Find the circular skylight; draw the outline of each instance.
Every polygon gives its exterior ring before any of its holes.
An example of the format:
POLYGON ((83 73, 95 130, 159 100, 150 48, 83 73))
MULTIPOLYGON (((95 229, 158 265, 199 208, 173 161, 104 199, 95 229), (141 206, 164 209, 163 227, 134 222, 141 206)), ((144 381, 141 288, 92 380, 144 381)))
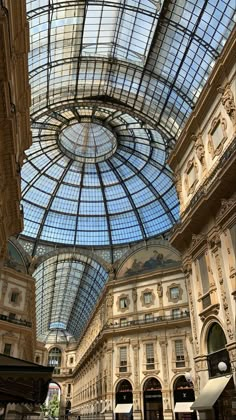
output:
POLYGON ((102 161, 112 156, 116 149, 117 143, 115 135, 108 129, 96 123, 85 122, 81 123, 77 123, 70 125, 63 129, 59 136, 59 145, 64 153, 69 157, 80 162, 90 162, 92 163, 102 161))
POLYGON ((27 152, 27 157, 22 169, 22 201, 24 212, 24 237, 35 239, 37 243, 48 241, 59 245, 109 247, 145 240, 168 231, 178 220, 178 202, 172 174, 166 162, 166 145, 163 138, 158 131, 145 128, 140 120, 124 112, 112 109, 89 107, 65 109, 56 112, 49 111, 32 126, 33 144, 27 152))

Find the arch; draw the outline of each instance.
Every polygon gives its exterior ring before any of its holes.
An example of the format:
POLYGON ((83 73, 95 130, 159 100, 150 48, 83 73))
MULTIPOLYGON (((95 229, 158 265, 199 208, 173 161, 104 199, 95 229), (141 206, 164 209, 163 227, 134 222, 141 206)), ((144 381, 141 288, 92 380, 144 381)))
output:
POLYGON ((223 349, 227 343, 226 337, 224 332, 220 325, 216 322, 211 325, 211 326, 208 331, 207 338, 207 346, 208 354, 223 349))
POLYGON ((131 382, 126 379, 122 379, 121 381, 120 379, 116 386, 116 393, 119 392, 131 392, 133 391, 133 387, 131 383, 131 382))
POLYGON ((207 355, 208 373, 209 377, 212 378, 221 374, 230 373, 231 369, 231 365, 228 351, 226 347, 227 342, 227 338, 224 329, 219 321, 215 318, 211 318, 205 326, 202 331, 201 338, 203 347, 205 351, 203 352, 207 355), (226 369, 224 372, 220 372, 218 365, 219 365, 219 362, 224 362, 226 365, 226 369))
POLYGON ((55 346, 51 348, 48 353, 48 365, 52 366, 56 366, 55 367, 56 372, 53 373, 58 373, 60 372, 60 368, 62 360, 62 351, 59 347, 55 346))
POLYGON ((169 244, 167 240, 160 239, 158 240, 151 240, 146 243, 142 242, 134 246, 130 252, 130 250, 118 261, 117 266, 117 277, 126 277, 134 275, 137 275, 136 270, 138 273, 143 272, 155 269, 160 269, 167 268, 171 266, 180 264, 180 255, 178 251, 169 244), (138 264, 137 268, 135 267, 135 263, 138 264))
POLYGON ((184 375, 180 375, 176 377, 173 383, 173 389, 176 390, 182 388, 180 389, 187 388, 193 388, 193 384, 192 381, 187 381, 184 375))
POLYGON ((129 414, 129 420, 133 419, 132 413, 133 395, 133 387, 130 381, 126 379, 122 379, 117 383, 116 387, 115 400, 116 407, 115 412, 116 414, 115 419, 118 420, 123 420, 124 418, 124 407, 125 409, 127 414, 129 414))
POLYGON ((161 390, 162 388, 162 386, 160 382, 157 378, 153 377, 150 377, 146 379, 143 385, 143 389, 144 391, 153 390, 161 390))
POLYGON ((162 391, 162 387, 161 383, 156 377, 152 376, 151 376, 147 378, 146 378, 143 384, 143 400, 144 416, 144 420, 150 420, 154 418, 158 418, 159 420, 163 420, 163 406, 162 391))
MULTIPOLYGON (((178 420, 183 417, 178 413, 181 413, 182 406, 187 404, 191 405, 195 400, 195 395, 193 383, 191 381, 187 381, 184 375, 180 375, 176 376, 173 382, 173 395, 175 411, 175 419, 178 420)), ((188 412, 188 418, 192 420, 197 420, 196 413, 197 412, 188 412)))
MULTIPOLYGON (((208 318, 203 325, 202 328, 200 335, 200 348, 202 352, 202 354, 207 354, 207 341, 208 333, 212 325, 215 323, 219 324, 223 331, 225 331, 225 329, 220 319, 219 319, 214 316, 212 316, 208 318)), ((226 334, 225 335, 226 337, 226 334)))

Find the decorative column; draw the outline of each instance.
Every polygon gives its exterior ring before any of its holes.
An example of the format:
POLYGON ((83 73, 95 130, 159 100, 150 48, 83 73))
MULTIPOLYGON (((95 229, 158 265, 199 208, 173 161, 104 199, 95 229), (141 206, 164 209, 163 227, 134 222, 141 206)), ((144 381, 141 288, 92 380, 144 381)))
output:
POLYGON ((115 404, 115 400, 113 401, 114 396, 113 391, 113 371, 112 367, 113 361, 113 350, 112 345, 108 343, 108 346, 106 351, 107 365, 107 388, 108 392, 107 393, 106 398, 109 403, 108 402, 108 407, 104 417, 107 420, 112 420, 113 418, 113 413, 115 404))
POLYGON ((135 288, 132 289, 133 306, 133 310, 134 316, 133 314, 133 319, 136 320, 138 319, 137 312, 137 289, 135 288))
POLYGON ((222 303, 222 307, 226 324, 227 332, 228 337, 230 341, 235 340, 235 335, 233 329, 234 328, 232 324, 233 315, 231 311, 230 303, 230 297, 227 292, 228 287, 225 283, 223 273, 223 266, 221 252, 221 240, 219 234, 216 234, 210 241, 212 253, 215 259, 220 291, 222 303))
POLYGON ((171 420, 173 419, 171 406, 171 394, 169 377, 169 373, 168 352, 168 346, 167 337, 161 337, 159 342, 161 347, 162 366, 163 372, 163 378, 164 386, 162 390, 163 410, 163 412, 164 420, 171 420))
POLYGON ((140 420, 142 419, 141 406, 141 399, 140 378, 140 373, 139 352, 139 344, 138 340, 132 340, 133 357, 134 363, 133 367, 134 377, 133 382, 134 380, 133 399, 133 419, 136 420, 140 420))

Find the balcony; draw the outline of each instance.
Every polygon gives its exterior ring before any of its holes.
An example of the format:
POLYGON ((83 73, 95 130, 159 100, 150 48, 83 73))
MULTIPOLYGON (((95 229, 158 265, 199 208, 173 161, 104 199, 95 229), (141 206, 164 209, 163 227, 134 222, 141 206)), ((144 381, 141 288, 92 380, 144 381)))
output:
POLYGON ((0 314, 0 322, 1 320, 4 321, 9 322, 14 324, 22 326, 26 326, 26 327, 30 328, 32 327, 32 323, 28 321, 11 317, 6 315, 0 314))
POLYGON ((188 311, 184 311, 184 312, 178 314, 178 316, 174 315, 166 315, 154 317, 152 317, 145 319, 141 319, 129 321, 122 321, 122 323, 121 324, 117 322, 111 323, 104 326, 103 330, 112 329, 117 329, 121 328, 137 326, 150 324, 167 323, 170 321, 173 322, 177 322, 185 319, 189 319, 190 315, 188 311))

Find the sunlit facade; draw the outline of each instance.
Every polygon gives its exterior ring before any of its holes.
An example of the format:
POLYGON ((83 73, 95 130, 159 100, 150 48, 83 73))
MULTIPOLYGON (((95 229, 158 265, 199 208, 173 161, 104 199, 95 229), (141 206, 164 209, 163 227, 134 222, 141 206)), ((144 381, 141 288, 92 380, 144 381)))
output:
MULTIPOLYGON (((187 420, 191 419, 230 420, 235 415, 236 351, 235 326, 235 135, 236 131, 235 4, 233 0, 181 1, 159 0, 96 1, 28 0, 11 0, 1 0, 0 5, 0 28, 3 40, 0 52, 0 82, 3 94, 0 103, 0 320, 1 324, 0 353, 54 367, 54 379, 60 388, 60 415, 71 419, 98 420, 187 420), (216 389, 211 400, 206 401, 207 389, 216 389), (13 336, 8 334, 13 324, 13 336)), ((23 414, 18 409, 18 415, 8 412, 9 420, 23 414)))

